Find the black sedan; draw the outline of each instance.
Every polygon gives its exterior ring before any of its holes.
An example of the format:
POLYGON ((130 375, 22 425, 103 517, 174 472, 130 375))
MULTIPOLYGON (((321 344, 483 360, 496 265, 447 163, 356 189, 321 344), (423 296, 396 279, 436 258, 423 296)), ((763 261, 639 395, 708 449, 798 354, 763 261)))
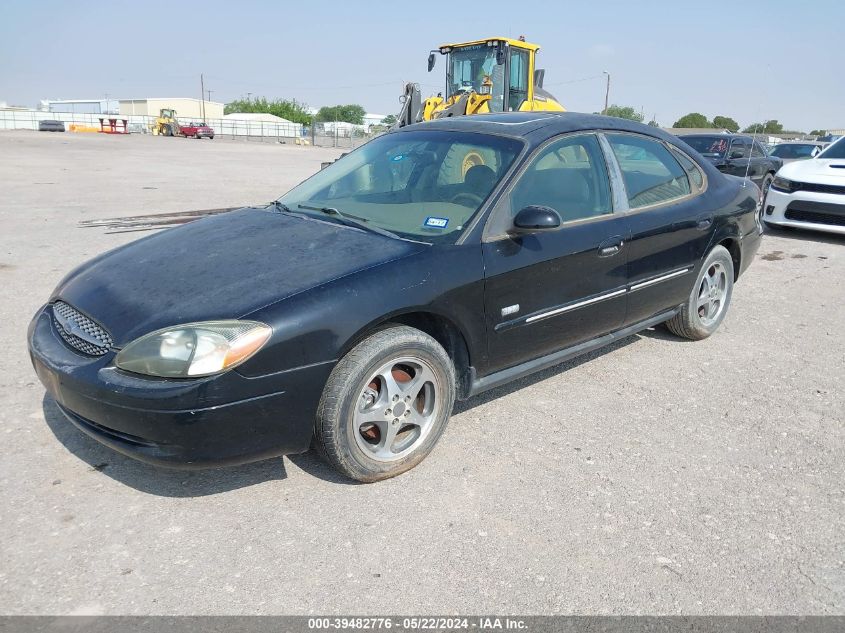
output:
POLYGON ((731 175, 750 178, 760 189, 763 196, 767 192, 777 172, 783 165, 783 160, 776 156, 768 154, 760 142, 751 136, 736 134, 692 134, 688 135, 679 135, 681 139, 714 164, 719 171, 731 175))
POLYGON ((375 481, 409 470, 430 452, 444 430, 456 398, 463 399, 664 322, 678 336, 701 340, 714 332, 726 315, 736 278, 750 265, 760 241, 757 187, 741 179, 723 175, 688 146, 658 129, 618 119, 578 114, 511 113, 446 119, 409 126, 376 138, 311 177, 266 208, 248 208, 174 228, 103 254, 68 274, 32 321, 27 336, 36 372, 69 421, 94 438, 123 453, 161 466, 192 467, 238 463, 307 450, 313 444, 341 472, 360 481, 375 481))
POLYGON ((59 120, 41 120, 38 127, 39 131, 60 132, 65 132, 65 126, 63 122, 59 120))

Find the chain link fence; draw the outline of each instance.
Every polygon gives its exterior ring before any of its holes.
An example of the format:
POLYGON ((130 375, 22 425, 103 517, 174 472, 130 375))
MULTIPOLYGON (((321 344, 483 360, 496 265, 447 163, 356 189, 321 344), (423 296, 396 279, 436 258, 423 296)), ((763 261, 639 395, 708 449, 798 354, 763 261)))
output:
MULTIPOLYGON (((289 122, 266 121, 226 117, 222 119, 207 119, 206 124, 213 128, 216 136, 250 141, 313 145, 323 147, 354 148, 366 142, 384 130, 370 131, 364 127, 341 122, 316 122, 311 125, 305 125, 289 122)), ((127 115, 53 112, 28 110, 0 110, 0 130, 16 130, 21 129, 38 130, 40 121, 61 121, 68 132, 95 132, 100 130, 100 118, 108 125, 108 119, 126 120, 126 129, 131 133, 151 134, 156 117, 144 115, 127 115)), ((186 125, 196 119, 181 119, 179 124, 186 125)))

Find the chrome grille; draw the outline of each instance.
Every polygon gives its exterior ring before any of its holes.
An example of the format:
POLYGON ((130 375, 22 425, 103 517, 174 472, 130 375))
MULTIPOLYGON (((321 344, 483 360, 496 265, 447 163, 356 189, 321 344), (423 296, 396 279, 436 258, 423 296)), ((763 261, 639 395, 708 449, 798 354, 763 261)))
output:
POLYGON ((57 331, 66 343, 74 349, 91 356, 100 356, 105 354, 113 347, 113 340, 108 332, 91 319, 65 302, 58 301, 53 304, 53 321, 57 331))

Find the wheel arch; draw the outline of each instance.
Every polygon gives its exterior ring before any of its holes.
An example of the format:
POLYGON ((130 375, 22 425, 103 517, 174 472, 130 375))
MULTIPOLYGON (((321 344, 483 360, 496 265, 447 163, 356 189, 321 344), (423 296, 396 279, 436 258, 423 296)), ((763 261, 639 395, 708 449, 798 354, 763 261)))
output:
POLYGON ((411 310, 403 312, 388 314, 364 326, 341 347, 339 356, 341 357, 347 353, 356 345, 374 332, 396 325, 403 325, 417 329, 431 336, 444 348, 454 364, 457 381, 457 397, 463 399, 468 396, 472 380, 472 358, 469 344, 462 328, 451 318, 440 313, 427 310, 411 310))
POLYGON ((721 224, 715 231, 706 250, 703 253, 696 269, 702 264, 714 247, 719 246, 723 246, 730 253, 734 269, 734 282, 736 282, 739 276, 742 259, 741 237, 740 239, 741 229, 738 222, 734 219, 730 220, 721 224))
POLYGON ((741 249, 738 238, 730 236, 732 237, 725 237, 716 243, 715 245, 722 246, 730 253, 734 269, 734 282, 736 282, 739 276, 742 256, 741 249))

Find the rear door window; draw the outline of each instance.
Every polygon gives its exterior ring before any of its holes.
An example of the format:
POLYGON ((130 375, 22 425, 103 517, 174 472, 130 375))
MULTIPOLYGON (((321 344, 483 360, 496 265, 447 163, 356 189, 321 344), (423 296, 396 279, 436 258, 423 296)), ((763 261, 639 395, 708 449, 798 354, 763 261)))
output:
POLYGON ((690 182, 686 172, 670 151, 659 141, 635 135, 625 134, 608 134, 607 138, 611 145, 621 170, 630 207, 637 208, 665 203, 689 195, 691 191, 690 182))

